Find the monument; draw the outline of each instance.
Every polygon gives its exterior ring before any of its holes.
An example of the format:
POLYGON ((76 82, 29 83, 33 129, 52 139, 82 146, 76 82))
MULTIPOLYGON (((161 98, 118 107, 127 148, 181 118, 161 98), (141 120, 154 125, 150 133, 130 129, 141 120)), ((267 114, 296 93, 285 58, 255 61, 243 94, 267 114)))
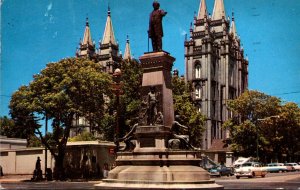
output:
POLYGON ((152 41, 153 52, 147 52, 139 58, 143 69, 142 89, 142 102, 139 123, 133 126, 129 133, 119 140, 124 140, 126 147, 122 150, 117 152, 116 167, 108 173, 108 177, 94 187, 101 189, 223 189, 223 187, 216 184, 214 180, 211 180, 208 172, 200 167, 201 159, 201 151, 196 149, 188 144, 188 140, 181 136, 174 134, 172 128, 181 127, 186 128, 174 120, 174 114, 171 84, 171 72, 173 64, 175 60, 169 53, 162 50, 162 18, 167 13, 159 9, 159 4, 156 0, 153 4, 154 11, 150 15, 150 21, 148 34, 152 41), (184 146, 172 146, 177 143, 186 145, 184 146), (152 31, 156 31, 161 32, 154 35, 152 31))

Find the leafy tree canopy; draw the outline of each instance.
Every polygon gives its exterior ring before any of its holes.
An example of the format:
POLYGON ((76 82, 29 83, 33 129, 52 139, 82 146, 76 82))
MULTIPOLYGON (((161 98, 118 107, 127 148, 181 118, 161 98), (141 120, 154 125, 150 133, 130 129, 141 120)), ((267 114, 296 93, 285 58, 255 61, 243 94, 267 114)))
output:
POLYGON ((69 138, 68 142, 69 140, 69 142, 84 141, 92 141, 96 140, 96 139, 92 133, 85 131, 81 133, 80 134, 71 138, 69 138))
POLYGON ((299 120, 300 108, 294 103, 289 103, 283 104, 279 98, 270 96, 257 91, 247 91, 236 99, 227 102, 228 108, 233 114, 233 119, 226 121, 223 125, 224 128, 229 129, 230 137, 227 142, 238 155, 243 156, 251 156, 256 157, 257 154, 260 158, 260 159, 267 162, 274 161, 285 161, 282 155, 287 155, 291 160, 296 152, 300 150, 299 142, 300 130, 299 131, 300 124, 299 120))
POLYGON ((197 147, 200 147, 202 143, 202 135, 204 130, 205 118, 196 108, 194 105, 190 94, 192 92, 190 84, 186 84, 185 81, 180 78, 176 76, 172 78, 172 88, 173 92, 174 108, 175 115, 179 115, 180 116, 180 120, 179 122, 184 125, 189 127, 190 136, 190 140, 191 144, 197 147))
POLYGON ((75 58, 68 58, 55 63, 51 63, 47 64, 46 68, 42 70, 40 74, 34 75, 33 81, 27 86, 22 86, 18 91, 13 94, 10 104, 10 111, 12 118, 20 121, 24 125, 18 125, 24 129, 33 128, 38 133, 44 145, 48 148, 55 159, 56 177, 64 179, 63 162, 67 140, 69 136, 70 129, 73 125, 73 120, 75 116, 79 116, 87 118, 91 125, 101 126, 100 122, 104 115, 105 111, 104 106, 105 106, 104 95, 111 96, 111 79, 110 75, 103 73, 100 65, 88 60, 75 58), (51 137, 51 144, 49 138, 44 138, 39 128, 38 121, 46 117, 52 122, 53 133, 45 137, 51 137), (31 125, 26 125, 28 121, 31 125))

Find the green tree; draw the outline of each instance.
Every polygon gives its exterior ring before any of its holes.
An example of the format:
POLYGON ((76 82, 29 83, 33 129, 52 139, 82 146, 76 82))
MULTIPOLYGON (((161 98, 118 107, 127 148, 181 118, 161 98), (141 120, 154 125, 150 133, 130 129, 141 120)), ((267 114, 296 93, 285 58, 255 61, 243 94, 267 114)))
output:
POLYGON ((227 104, 230 111, 232 111, 234 117, 230 120, 226 121, 223 126, 224 128, 229 129, 230 137, 227 142, 238 155, 245 156, 251 156, 256 157, 258 153, 259 159, 267 162, 276 159, 282 160, 281 157, 282 154, 291 154, 296 152, 299 148, 298 138, 299 134, 299 109, 297 105, 293 103, 284 104, 283 106, 279 98, 267 95, 257 91, 246 91, 239 97, 237 99, 228 101, 227 104))
POLYGON ((126 132, 130 131, 130 127, 139 122, 138 121, 138 116, 141 103, 140 96, 140 91, 142 79, 142 70, 139 62, 134 59, 130 60, 125 60, 120 64, 120 68, 122 73, 121 78, 121 82, 122 86, 121 89, 123 93, 120 95, 119 104, 120 105, 116 105, 116 96, 114 96, 109 106, 109 113, 107 113, 104 122, 102 134, 106 137, 106 140, 113 140, 114 134, 113 136, 114 132, 106 129, 109 125, 116 127, 116 113, 118 108, 119 114, 119 128, 120 132, 119 137, 124 136, 126 132))
POLYGON ((137 60, 133 59, 129 60, 126 60, 122 62, 121 67, 122 73, 123 71, 122 77, 123 85, 122 89, 124 93, 121 97, 120 101, 121 107, 122 112, 121 110, 123 120, 123 124, 128 125, 126 126, 131 126, 137 123, 138 123, 138 115, 141 103, 141 99, 140 90, 142 83, 142 69, 140 64, 137 60))
POLYGON ((279 113, 278 117, 271 117, 264 119, 261 123, 263 134, 266 140, 266 152, 269 160, 284 161, 291 161, 296 159, 296 154, 300 149, 300 142, 299 144, 300 136, 300 109, 297 104, 289 102, 279 107, 279 113), (287 158, 285 158, 281 155, 287 155, 287 158))
POLYGON ((69 138, 68 142, 69 140, 69 142, 84 141, 92 141, 96 140, 96 139, 92 133, 85 131, 81 133, 80 134, 71 138, 69 138))
POLYGON ((0 135, 10 137, 14 137, 15 135, 14 136, 15 131, 14 128, 15 124, 14 126, 14 121, 6 116, 2 117, 0 117, 0 135))
POLYGON ((280 132, 283 136, 281 146, 282 144, 283 150, 283 154, 284 152, 287 156, 287 161, 291 162, 292 161, 296 161, 297 155, 299 158, 300 150, 300 110, 299 106, 295 103, 289 102, 282 106, 280 112, 280 117, 278 121, 280 126, 280 132), (298 155, 295 154, 297 153, 298 155))
POLYGON ((15 124, 14 120, 9 118, 6 116, 2 117, 0 117, 0 134, 9 138, 22 138, 27 140, 27 146, 30 147, 40 147, 41 145, 40 139, 34 134, 34 129, 30 130, 30 127, 23 129, 25 128, 19 125, 15 125, 15 124))
POLYGON ((31 110, 32 107, 29 102, 32 97, 32 94, 28 86, 21 86, 12 96, 9 107, 10 109, 10 113, 11 117, 14 122, 14 126, 13 124, 10 129, 11 133, 8 137, 23 138, 27 139, 27 145, 29 146, 34 145, 32 144, 39 145, 36 143, 31 143, 35 138, 35 130, 40 128, 40 126, 37 122, 37 118, 36 117, 31 110))
POLYGON ((35 129, 41 139, 42 143, 49 149, 55 160, 55 169, 54 174, 57 179, 64 179, 64 173, 63 162, 65 154, 66 146, 70 131, 73 125, 73 119, 77 116, 87 118, 93 127, 101 126, 101 121, 104 116, 105 111, 104 107, 105 103, 103 95, 111 96, 111 91, 110 86, 111 82, 111 78, 108 74, 103 73, 100 65, 84 59, 70 58, 64 59, 56 63, 49 63, 45 69, 41 71, 41 73, 34 76, 34 79, 26 90, 18 91, 14 94, 10 104, 11 114, 18 113, 25 112, 24 117, 29 118, 36 123, 47 116, 52 122, 53 134, 47 134, 45 138, 40 131, 39 127, 35 127, 35 129), (16 96, 21 92, 25 98, 22 102, 21 96, 16 96))
POLYGON ((176 76, 172 78, 172 86, 174 105, 174 111, 175 115, 179 115, 180 116, 180 120, 179 122, 184 125, 189 127, 190 137, 190 142, 193 146, 200 147, 201 147, 202 141, 202 136, 204 131, 205 117, 198 111, 193 103, 190 93, 192 92, 190 84, 186 84, 185 81, 180 78, 176 76))

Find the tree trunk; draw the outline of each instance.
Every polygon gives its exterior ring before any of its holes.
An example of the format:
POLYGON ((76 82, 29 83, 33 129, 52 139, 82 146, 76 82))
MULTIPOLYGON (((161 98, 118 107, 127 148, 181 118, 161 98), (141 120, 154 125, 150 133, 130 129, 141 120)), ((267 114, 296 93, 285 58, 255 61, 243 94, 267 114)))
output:
POLYGON ((54 177, 53 175, 54 179, 59 180, 65 180, 64 162, 65 153, 60 150, 59 150, 58 154, 55 158, 54 177))

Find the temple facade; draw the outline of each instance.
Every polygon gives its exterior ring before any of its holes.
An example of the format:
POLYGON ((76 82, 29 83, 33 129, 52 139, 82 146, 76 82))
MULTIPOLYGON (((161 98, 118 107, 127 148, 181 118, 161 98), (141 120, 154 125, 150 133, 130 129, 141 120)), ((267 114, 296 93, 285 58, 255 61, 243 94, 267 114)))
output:
POLYGON ((194 18, 194 22, 190 25, 190 38, 185 40, 184 44, 185 50, 184 54, 185 58, 185 78, 187 82, 191 82, 194 88, 193 97, 196 108, 207 118, 206 125, 206 129, 203 135, 202 149, 208 150, 212 148, 222 140, 228 138, 229 132, 221 128, 222 124, 232 116, 226 107, 226 101, 237 98, 240 95, 248 88, 248 60, 245 58, 243 49, 237 32, 233 12, 231 20, 226 17, 223 0, 215 0, 212 15, 208 14, 207 8, 205 0, 201 0, 198 13, 194 18))
MULTIPOLYGON (((89 59, 103 66, 103 72, 107 73, 112 74, 116 68, 120 67, 122 60, 127 60, 132 58, 130 45, 128 35, 127 38, 123 57, 119 49, 119 45, 116 40, 113 27, 110 8, 108 8, 107 17, 102 39, 98 42, 100 43, 97 49, 96 44, 93 40, 88 19, 87 17, 86 21, 83 37, 79 42, 79 45, 76 51, 76 57, 80 57, 89 59)), ((92 132, 95 136, 96 134, 94 130, 93 131, 93 126, 90 126, 89 122, 86 118, 82 117, 74 117, 73 124, 74 128, 71 129, 70 134, 70 138, 77 135, 84 131, 92 132)), ((104 97, 108 102, 109 98, 104 97)))
MULTIPOLYGON (((108 7, 108 11, 107 18, 103 35, 102 40, 99 41, 99 46, 100 47, 96 48, 95 42, 92 41, 92 37, 88 20, 87 18, 86 23, 83 39, 79 41, 79 46, 76 51, 76 57, 84 57, 94 61, 94 62, 98 63, 103 66, 103 71, 112 74, 115 69, 118 68, 122 60, 122 56, 120 53, 119 49, 119 45, 116 40, 115 38, 112 21, 111 16, 111 12, 109 8, 108 7)), ((129 56, 130 57, 132 55, 123 55, 127 57, 129 56)), ((129 40, 126 41, 129 43, 129 40)))

